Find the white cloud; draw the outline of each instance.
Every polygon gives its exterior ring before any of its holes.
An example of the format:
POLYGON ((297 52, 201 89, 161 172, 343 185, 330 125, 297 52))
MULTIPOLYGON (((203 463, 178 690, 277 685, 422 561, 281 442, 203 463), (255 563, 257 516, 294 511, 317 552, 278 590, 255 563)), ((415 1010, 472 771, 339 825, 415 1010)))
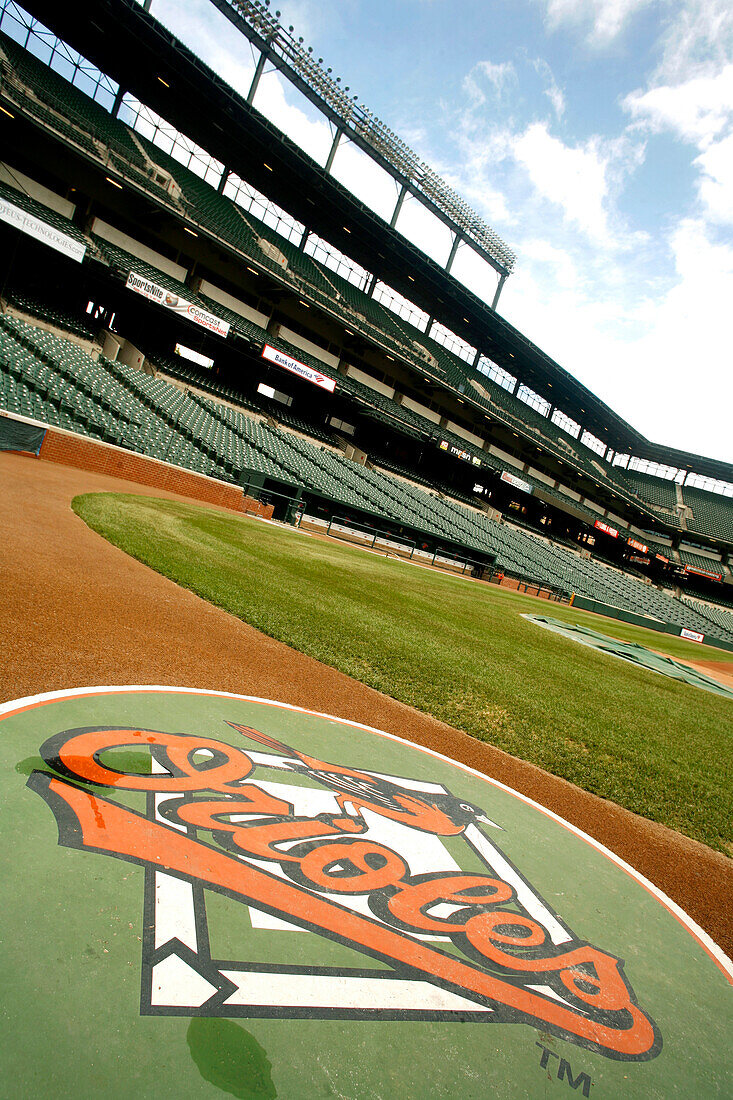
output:
POLYGON ((539 75, 545 79, 547 86, 544 93, 549 99, 556 117, 559 120, 563 115, 565 111, 565 98, 562 91, 556 81, 550 67, 544 59, 537 58, 532 61, 532 65, 539 75))
POLYGON ((730 424, 733 383, 721 368, 729 345, 729 312, 733 294, 733 247, 714 242, 701 219, 684 219, 668 239, 675 271, 669 284, 653 293, 643 274, 629 267, 620 281, 589 269, 585 256, 549 245, 541 238, 522 243, 523 265, 504 290, 503 314, 651 440, 728 461, 733 459, 730 424))
POLYGON ((611 194, 611 180, 618 167, 613 165, 622 152, 618 143, 605 141, 595 136, 577 146, 569 146, 549 133, 546 123, 533 123, 512 142, 512 156, 526 171, 537 194, 561 209, 567 222, 577 227, 589 238, 605 248, 614 247, 620 242, 615 239, 609 213, 611 194))
POLYGON ((530 267, 538 272, 543 271, 547 279, 552 281, 556 287, 580 292, 583 281, 576 261, 569 252, 539 237, 522 240, 522 257, 524 266, 530 267))
POLYGON ((342 141, 336 154, 332 168, 333 175, 374 211, 387 221, 390 220, 397 199, 398 191, 394 179, 374 160, 354 144, 342 141))
POLYGON ((710 146, 693 161, 701 170, 698 192, 705 213, 709 219, 717 223, 733 225, 733 132, 726 137, 710 146))
POLYGON ((664 48, 660 64, 651 78, 647 90, 638 90, 626 96, 621 103, 635 121, 635 126, 653 134, 666 133, 695 147, 700 152, 691 162, 698 172, 696 185, 699 216, 719 224, 733 224, 733 8, 728 4, 724 7, 716 0, 688 0, 678 18, 668 26, 663 37, 664 48))
POLYGON ((730 59, 733 52, 733 8, 728 0, 681 0, 670 5, 667 10, 670 14, 660 37, 661 59, 653 82, 672 84, 685 82, 693 76, 714 73, 720 70, 730 59))
POLYGON ((482 84, 487 83, 491 85, 495 94, 500 95, 508 84, 515 84, 517 80, 516 70, 511 62, 496 63, 486 60, 477 63, 463 79, 463 87, 470 99, 474 107, 484 104, 487 100, 482 84))
POLYGON ((453 234, 448 227, 420 202, 414 198, 408 198, 402 208, 396 227, 400 233, 419 247, 443 267, 446 263, 452 246, 453 234))
POLYGON ((570 25, 581 29, 587 36, 589 43, 598 46, 604 46, 619 36, 633 16, 657 0, 540 0, 546 6, 546 22, 550 30, 555 30, 564 25, 570 25))
POLYGON ((733 121, 733 62, 713 74, 694 77, 677 85, 664 84, 653 86, 646 92, 634 91, 624 98, 623 105, 636 120, 653 132, 668 131, 703 148, 722 132, 733 121))

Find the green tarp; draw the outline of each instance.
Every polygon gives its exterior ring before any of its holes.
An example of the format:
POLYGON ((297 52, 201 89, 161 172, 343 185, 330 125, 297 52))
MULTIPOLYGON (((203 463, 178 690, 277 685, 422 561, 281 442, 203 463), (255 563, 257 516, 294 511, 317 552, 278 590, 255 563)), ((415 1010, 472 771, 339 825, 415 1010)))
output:
POLYGON ((733 692, 713 679, 687 665, 656 653, 637 643, 629 643, 603 635, 589 628, 544 616, 524 615, 529 621, 563 635, 586 646, 600 650, 639 666, 727 697, 733 699, 733 692))
POLYGON ((38 454, 44 438, 46 429, 41 427, 6 417, 0 415, 0 450, 13 451, 24 451, 38 454))

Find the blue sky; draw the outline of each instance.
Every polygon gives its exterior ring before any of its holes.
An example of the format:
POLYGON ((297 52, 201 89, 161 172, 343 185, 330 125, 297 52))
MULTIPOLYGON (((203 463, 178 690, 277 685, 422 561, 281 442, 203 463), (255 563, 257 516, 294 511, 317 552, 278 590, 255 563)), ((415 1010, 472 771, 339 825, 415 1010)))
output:
MULTIPOLYGON (((477 209, 518 255, 517 269, 505 286, 498 311, 652 440, 733 462, 733 5, 724 0, 337 0, 272 0, 272 4, 350 89, 477 209)), ((154 0, 151 11, 233 84, 246 91, 254 64, 251 50, 207 0, 154 0)), ((323 162, 328 145, 328 126, 289 84, 272 72, 263 81, 255 104, 323 162)), ((395 187, 347 144, 338 153, 333 171, 380 212, 391 210, 395 187)), ((424 216, 415 201, 407 204, 399 228, 443 260, 450 244, 439 224, 424 216)), ((496 281, 461 248, 453 271, 491 301, 496 281)))

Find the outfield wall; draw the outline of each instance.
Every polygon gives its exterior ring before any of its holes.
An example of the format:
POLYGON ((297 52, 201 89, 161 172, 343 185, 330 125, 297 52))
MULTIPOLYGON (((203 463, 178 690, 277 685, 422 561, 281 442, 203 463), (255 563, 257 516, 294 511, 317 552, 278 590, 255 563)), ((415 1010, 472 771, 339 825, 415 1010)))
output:
POLYGON ((662 633, 684 638, 729 651, 733 651, 733 643, 718 638, 711 633, 706 632, 698 638, 690 638, 690 632, 683 634, 683 628, 677 624, 666 622, 642 615, 595 600, 574 594, 571 601, 572 606, 634 625, 644 627, 662 633))
POLYGON ((0 417, 9 422, 8 428, 25 426, 43 433, 39 448, 33 445, 32 451, 21 445, 11 448, 35 454, 41 460, 107 475, 180 495, 201 502, 270 519, 274 508, 242 494, 240 487, 107 443, 98 441, 37 422, 0 412, 0 417))

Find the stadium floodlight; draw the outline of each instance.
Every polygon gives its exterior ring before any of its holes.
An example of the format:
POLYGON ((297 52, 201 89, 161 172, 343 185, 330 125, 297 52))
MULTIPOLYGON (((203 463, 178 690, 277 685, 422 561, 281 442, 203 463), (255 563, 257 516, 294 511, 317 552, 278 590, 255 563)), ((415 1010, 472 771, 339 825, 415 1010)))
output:
POLYGON ((341 86, 341 77, 332 78, 332 68, 322 69, 323 59, 314 60, 312 47, 304 48, 302 38, 294 38, 292 24, 287 29, 279 23, 280 11, 273 13, 256 0, 211 0, 215 5, 228 16, 265 56, 307 92, 347 136, 354 136, 375 152, 402 177, 416 194, 421 195, 456 228, 467 243, 476 245, 504 279, 515 268, 516 256, 502 240, 434 170, 419 160, 416 154, 385 124, 341 86))

